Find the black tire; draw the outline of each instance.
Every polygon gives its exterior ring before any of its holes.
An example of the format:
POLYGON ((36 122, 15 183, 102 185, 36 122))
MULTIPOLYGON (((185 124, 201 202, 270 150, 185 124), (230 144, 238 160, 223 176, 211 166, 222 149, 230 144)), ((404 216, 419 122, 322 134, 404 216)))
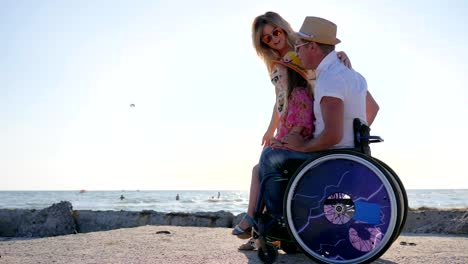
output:
POLYGON ((278 252, 276 247, 274 245, 267 243, 266 245, 265 243, 266 252, 261 246, 258 250, 258 256, 261 261, 266 264, 271 264, 275 262, 278 256, 278 252))
POLYGON ((400 199, 402 202, 402 206, 401 219, 399 228, 398 233, 395 238, 396 240, 404 228, 407 218, 409 205, 408 204, 408 200, 406 191, 402 182, 394 170, 382 161, 374 157, 372 158, 376 160, 376 161, 386 169, 393 177, 397 185, 398 189, 397 193, 400 197, 400 199))

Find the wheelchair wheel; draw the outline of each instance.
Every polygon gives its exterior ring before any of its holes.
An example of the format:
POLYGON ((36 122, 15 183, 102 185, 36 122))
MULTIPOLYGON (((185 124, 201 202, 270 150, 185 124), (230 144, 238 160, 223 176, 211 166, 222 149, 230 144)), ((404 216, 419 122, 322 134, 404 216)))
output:
POLYGON ((340 150, 325 151, 319 156, 304 163, 289 183, 285 196, 284 209, 288 230, 306 255, 318 263, 368 263, 378 258, 387 250, 398 235, 402 221, 403 202, 399 193, 400 189, 390 172, 372 158, 354 151, 340 150))
POLYGON ((401 200, 403 204, 401 208, 402 212, 401 213, 402 215, 397 236, 396 235, 395 240, 399 236, 403 229, 407 219, 408 209, 409 208, 407 194, 402 182, 396 173, 386 164, 382 161, 374 157, 372 158, 375 160, 387 170, 392 176, 395 181, 398 188, 397 194, 400 196, 400 200, 401 200))

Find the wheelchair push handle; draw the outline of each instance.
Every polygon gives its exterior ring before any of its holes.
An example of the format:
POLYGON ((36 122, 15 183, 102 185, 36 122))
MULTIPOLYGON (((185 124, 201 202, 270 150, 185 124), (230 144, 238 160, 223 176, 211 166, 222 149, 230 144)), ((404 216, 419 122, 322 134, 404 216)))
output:
POLYGON ((377 143, 385 141, 379 136, 365 136, 361 135, 360 138, 361 141, 366 140, 370 143, 377 143))

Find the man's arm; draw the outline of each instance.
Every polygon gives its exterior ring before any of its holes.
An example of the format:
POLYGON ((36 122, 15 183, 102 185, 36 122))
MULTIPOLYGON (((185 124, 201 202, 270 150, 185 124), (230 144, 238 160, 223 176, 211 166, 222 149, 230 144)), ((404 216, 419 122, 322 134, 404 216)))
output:
POLYGON ((299 135, 289 135, 283 139, 283 144, 290 149, 302 152, 308 152, 324 150, 329 148, 337 144, 341 141, 343 134, 344 110, 344 105, 342 99, 327 96, 322 98, 320 105, 324 122, 324 131, 315 138, 305 143, 299 135))
MULTIPOLYGON (((295 135, 293 136, 300 135, 298 136, 303 137, 301 134, 305 127, 301 126, 296 126, 291 129, 291 130, 286 136, 286 137, 289 135, 295 135)), ((285 146, 282 142, 283 141, 278 140, 275 138, 271 138, 270 141, 270 146, 273 148, 281 148, 285 146)))
POLYGON ((366 115, 368 126, 372 126, 371 125, 375 119, 376 116, 379 110, 379 106, 372 96, 368 90, 366 97, 366 115))

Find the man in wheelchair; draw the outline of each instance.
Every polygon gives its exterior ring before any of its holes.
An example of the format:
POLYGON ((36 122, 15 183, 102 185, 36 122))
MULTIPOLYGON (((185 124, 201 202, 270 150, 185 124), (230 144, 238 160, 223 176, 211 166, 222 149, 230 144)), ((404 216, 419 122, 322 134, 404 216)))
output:
POLYGON ((282 209, 285 180, 293 175, 288 163, 300 163, 315 156, 317 151, 335 148, 355 148, 353 121, 357 118, 370 125, 374 119, 379 109, 378 105, 367 90, 366 80, 357 72, 344 66, 337 57, 335 50, 335 45, 341 42, 336 37, 336 25, 324 19, 315 17, 307 17, 301 29, 297 34, 298 39, 295 46, 296 51, 305 68, 309 70, 315 70, 316 74, 314 97, 315 130, 313 139, 306 141, 299 135, 292 134, 285 137, 281 143, 286 149, 282 149, 267 147, 262 153, 260 160, 260 179, 263 189, 263 200, 269 214, 278 217, 283 215, 282 209))

